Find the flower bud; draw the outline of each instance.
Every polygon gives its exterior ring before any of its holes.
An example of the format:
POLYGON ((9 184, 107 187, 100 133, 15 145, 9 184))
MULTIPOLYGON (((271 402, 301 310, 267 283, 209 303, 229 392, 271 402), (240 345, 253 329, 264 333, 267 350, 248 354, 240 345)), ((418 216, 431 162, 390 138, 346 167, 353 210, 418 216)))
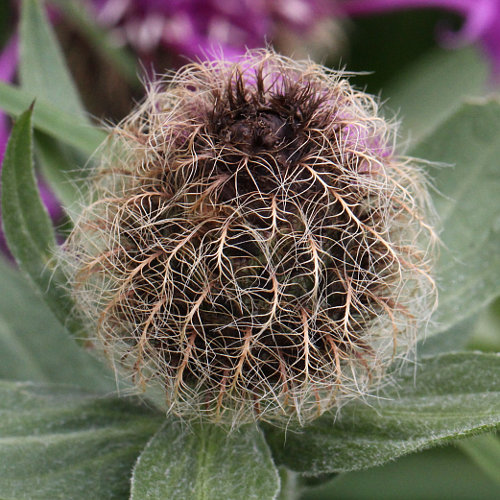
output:
POLYGON ((432 231, 428 223, 428 194, 417 162, 395 154, 394 127, 379 116, 375 98, 353 89, 343 75, 308 61, 296 62, 267 50, 251 51, 237 62, 215 61, 189 65, 151 86, 147 100, 112 132, 93 182, 91 197, 65 247, 66 261, 71 269, 71 285, 78 309, 95 333, 94 343, 133 384, 169 411, 186 418, 201 417, 234 424, 260 419, 281 424, 292 419, 304 424, 329 409, 379 386, 390 363, 408 357, 419 331, 429 319, 436 293, 429 272, 432 231))

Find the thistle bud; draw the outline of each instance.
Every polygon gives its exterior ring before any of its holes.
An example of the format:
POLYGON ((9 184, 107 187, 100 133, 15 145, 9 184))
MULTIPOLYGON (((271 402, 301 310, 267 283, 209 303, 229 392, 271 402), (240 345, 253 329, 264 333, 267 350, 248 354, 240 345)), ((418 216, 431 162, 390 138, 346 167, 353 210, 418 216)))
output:
POLYGON ((416 161, 396 155, 394 126, 379 116, 376 99, 351 87, 344 75, 308 61, 296 62, 266 50, 249 52, 237 62, 215 61, 193 64, 151 85, 146 101, 112 132, 94 176, 91 196, 64 249, 76 306, 96 334, 93 341, 119 371, 130 377, 134 385, 169 411, 186 418, 201 417, 234 424, 260 419, 280 424, 293 419, 303 424, 349 399, 362 396, 380 384, 390 363, 408 357, 419 331, 429 318, 435 294, 429 271, 431 240, 425 182, 416 161))

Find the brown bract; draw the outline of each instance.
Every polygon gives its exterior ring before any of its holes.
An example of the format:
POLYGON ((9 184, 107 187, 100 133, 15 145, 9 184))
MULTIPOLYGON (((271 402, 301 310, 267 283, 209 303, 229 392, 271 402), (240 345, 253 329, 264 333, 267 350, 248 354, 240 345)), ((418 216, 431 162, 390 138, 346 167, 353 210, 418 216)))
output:
POLYGON ((353 397, 361 397, 381 383, 386 367, 396 359, 407 357, 419 330, 427 322, 436 297, 429 269, 432 232, 427 223, 427 193, 416 161, 399 158, 394 151, 394 129, 378 116, 375 99, 352 88, 342 74, 306 61, 296 62, 266 50, 250 52, 237 63, 219 61, 188 65, 175 75, 152 84, 146 101, 112 132, 93 182, 92 196, 64 249, 79 312, 93 325, 94 342, 133 383, 169 411, 187 418, 200 416, 234 425, 258 419, 284 424, 291 419, 302 424, 353 397))

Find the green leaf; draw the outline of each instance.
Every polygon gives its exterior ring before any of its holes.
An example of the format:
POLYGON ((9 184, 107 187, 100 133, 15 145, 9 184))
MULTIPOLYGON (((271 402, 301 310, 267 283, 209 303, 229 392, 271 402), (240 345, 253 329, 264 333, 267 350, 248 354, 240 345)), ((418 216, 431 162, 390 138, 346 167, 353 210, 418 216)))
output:
POLYGON ((481 435, 458 443, 459 447, 468 455, 472 458, 477 465, 494 481, 496 481, 499 486, 500 484, 500 440, 498 436, 494 435, 481 435))
POLYGON ((79 323, 70 315, 73 305, 72 301, 62 286, 65 281, 54 257, 56 248, 54 230, 49 216, 40 198, 34 173, 32 154, 32 134, 31 123, 32 109, 28 109, 15 123, 6 150, 2 172, 2 211, 5 236, 9 247, 20 268, 26 273, 36 286, 46 302, 58 319, 74 333, 79 332, 79 323))
POLYGON ((122 398, 96 396, 71 387, 0 381, 0 490, 2 496, 13 499, 45 499, 99 500, 128 498, 130 486, 130 470, 141 449, 160 424, 164 417, 148 410, 133 401, 122 398))
POLYGON ((86 159, 82 154, 75 150, 38 131, 35 131, 35 145, 36 157, 39 161, 44 177, 48 182, 65 209, 66 214, 68 214, 74 221, 81 209, 81 200, 88 186, 86 182, 88 174, 92 169, 84 168, 88 163, 86 159))
MULTIPOLYGON (((41 99, 37 99, 36 108, 33 115, 33 123, 35 128, 59 140, 64 143, 74 147, 88 156, 92 154, 105 139, 107 135, 105 131, 96 127, 83 123, 80 118, 64 111, 53 105, 41 99)), ((6 83, 0 81, 0 108, 16 118, 32 103, 35 96, 31 93, 22 90, 6 83)))
POLYGON ((447 330, 440 332, 436 335, 432 335, 419 341, 417 345, 417 355, 420 357, 427 357, 438 354, 449 352, 454 352, 466 350, 467 344, 471 336, 477 321, 477 314, 454 325, 447 330))
POLYGON ((114 377, 104 364, 79 347, 39 297, 34 293, 32 288, 19 271, 0 257, 0 281, 3 291, 0 295, 0 378, 12 380, 36 380, 40 382, 51 382, 73 384, 89 390, 111 392, 117 387, 114 377))
POLYGON ((387 107, 397 111, 402 121, 402 131, 404 136, 409 136, 411 141, 415 143, 430 135, 438 125, 455 112, 460 106, 465 98, 485 95, 487 76, 489 71, 487 62, 477 47, 470 46, 459 50, 436 49, 423 57, 414 64, 405 72, 399 75, 383 89, 383 97, 388 98, 387 107))
POLYGON ((500 356, 494 354, 460 353, 443 355, 421 360, 416 373, 410 368, 395 378, 395 383, 367 402, 354 401, 341 408, 336 419, 332 414, 325 414, 303 430, 283 432, 272 428, 268 428, 267 437, 277 462, 306 475, 316 475, 334 472, 346 472, 375 466, 409 453, 482 431, 492 430, 500 424, 500 387, 497 382, 500 369, 500 356))
MULTIPOLYGON (((447 446, 433 449, 403 457, 394 462, 382 466, 339 475, 334 479, 318 487, 311 488, 300 500, 431 500, 469 500, 473 499, 496 500, 500 497, 500 487, 487 477, 460 450, 453 446, 447 446)), ((470 440, 465 438, 462 443, 470 440)))
MULTIPOLYGON (((64 60, 63 55, 52 29, 46 18, 41 2, 37 0, 23 0, 22 5, 20 28, 20 52, 19 73, 22 89, 31 93, 64 111, 76 116, 82 124, 90 125, 87 114, 82 104, 75 85, 64 60)), ((71 213, 81 193, 82 180, 86 175, 84 168, 87 158, 82 158, 75 150, 39 133, 35 137, 37 158, 40 162, 45 176, 58 198, 71 213)))
POLYGON ((231 500, 248 499, 263 500, 276 498, 279 488, 279 477, 263 435, 256 425, 250 425, 234 431, 215 425, 183 425, 182 423, 169 421, 150 441, 138 460, 134 470, 132 482, 132 500, 190 499, 195 500, 231 500))
POLYGON ((431 169, 432 182, 436 189, 435 203, 443 229, 441 236, 442 246, 437 271, 439 294, 439 307, 436 313, 434 332, 445 330, 476 312, 494 299, 500 292, 500 205, 497 200, 500 189, 500 101, 491 99, 475 103, 466 103, 412 151, 412 155, 448 165, 431 169))
POLYGON ((78 115, 82 123, 88 122, 87 116, 79 97, 77 89, 67 68, 61 50, 43 11, 41 2, 37 0, 22 0, 20 28, 20 53, 19 74, 22 88, 40 98, 73 115, 78 115))
POLYGON ((480 316, 472 337, 469 342, 468 348, 484 351, 499 352, 500 350, 500 298, 497 298, 480 316))

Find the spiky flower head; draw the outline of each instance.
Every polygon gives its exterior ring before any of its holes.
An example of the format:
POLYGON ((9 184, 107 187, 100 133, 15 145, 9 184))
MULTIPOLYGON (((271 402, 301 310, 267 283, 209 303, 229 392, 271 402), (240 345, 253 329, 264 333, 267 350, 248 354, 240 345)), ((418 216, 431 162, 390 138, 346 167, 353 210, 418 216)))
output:
POLYGON ((239 62, 216 61, 192 64, 152 85, 147 100, 112 132, 94 181, 91 198, 65 247, 77 307, 96 331, 95 344, 142 390, 173 413, 186 417, 200 416, 235 424, 259 418, 280 423, 293 419, 303 423, 350 398, 363 396, 380 382, 389 363, 408 356, 418 330, 429 318, 434 291, 428 271, 430 230, 427 224, 426 192, 418 166, 394 153, 394 128, 377 115, 377 103, 371 96, 353 89, 343 75, 308 61, 296 62, 266 50, 248 52, 239 62))

